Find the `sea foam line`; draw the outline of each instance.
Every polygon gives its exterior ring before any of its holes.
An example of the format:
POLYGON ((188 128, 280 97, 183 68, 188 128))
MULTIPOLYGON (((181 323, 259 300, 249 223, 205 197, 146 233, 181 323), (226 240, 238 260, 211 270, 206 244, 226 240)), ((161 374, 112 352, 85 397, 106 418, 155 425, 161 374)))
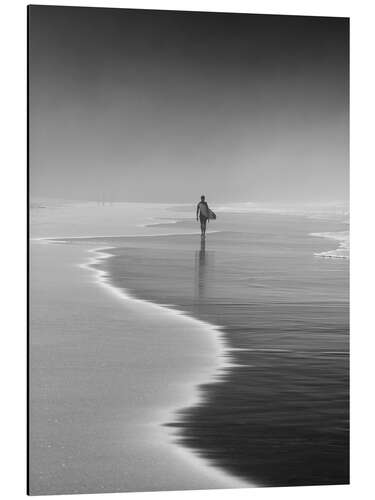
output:
MULTIPOLYGON (((65 243, 69 240, 90 240, 99 239, 122 238, 148 238, 170 236, 183 236, 198 235, 202 234, 198 231, 193 232, 169 233, 147 234, 106 235, 68 236, 56 236, 38 237, 34 237, 30 238, 30 241, 52 243, 65 243)), ((211 230, 206 232, 206 235, 224 232, 221 230, 211 230)), ((145 226, 137 226, 140 227, 147 227, 145 226)), ((113 247, 107 247, 110 248, 115 248, 113 247)))
MULTIPOLYGON (((223 336, 222 327, 214 325, 193 317, 182 311, 174 309, 170 309, 167 304, 160 304, 135 297, 127 290, 117 287, 110 283, 109 278, 109 274, 104 270, 97 267, 100 262, 114 256, 109 251, 117 247, 106 246, 87 250, 90 256, 86 262, 79 264, 79 267, 94 272, 95 282, 104 288, 113 295, 122 300, 130 301, 134 304, 154 309, 158 314, 181 319, 203 329, 215 341, 217 350, 215 354, 216 364, 209 375, 205 374, 200 381, 194 381, 190 388, 190 393, 183 407, 198 406, 203 400, 203 395, 199 388, 203 384, 211 383, 217 381, 220 375, 225 369, 235 365, 231 361, 230 349, 227 344, 223 336)), ((230 483, 230 488, 243 488, 254 487, 255 484, 231 475, 219 467, 211 464, 197 454, 192 450, 174 442, 173 445, 180 455, 184 456, 185 460, 190 460, 199 461, 201 467, 218 470, 223 477, 227 476, 230 483)), ((174 421, 178 421, 178 411, 182 408, 180 406, 168 409, 158 423, 161 432, 166 434, 170 439, 177 431, 162 425, 174 421)))
POLYGON ((212 324, 193 317, 183 311, 169 308, 174 304, 161 304, 144 299, 141 299, 134 296, 127 290, 113 285, 109 280, 109 273, 102 269, 94 267, 102 261, 115 256, 108 251, 117 248, 112 246, 87 249, 90 256, 86 262, 79 264, 80 267, 95 273, 95 282, 120 299, 130 301, 136 304, 146 306, 153 309, 159 313, 172 317, 177 317, 185 320, 196 326, 200 327, 213 336, 217 342, 219 354, 220 367, 223 369, 233 365, 227 360, 230 358, 230 350, 224 338, 221 326, 212 324))
MULTIPOLYGON (((163 442, 174 448, 174 453, 200 470, 208 477, 216 478, 218 482, 218 488, 244 488, 255 487, 256 483, 235 476, 219 466, 202 457, 194 450, 176 442, 175 438, 178 431, 175 427, 165 426, 166 423, 178 421, 178 412, 183 408, 200 405, 204 397, 200 389, 200 385, 217 381, 220 374, 226 368, 234 366, 230 361, 232 359, 220 326, 214 325, 193 317, 182 311, 171 309, 165 304, 159 304, 132 296, 128 290, 114 286, 109 280, 109 273, 97 267, 100 262, 114 256, 108 251, 117 247, 111 246, 94 248, 86 248, 84 253, 89 253, 89 258, 84 262, 78 263, 77 266, 94 274, 94 282, 118 299, 128 301, 141 307, 151 308, 161 315, 177 318, 200 328, 207 334, 216 346, 216 351, 213 356, 215 363, 202 375, 200 380, 194 380, 184 386, 184 390, 187 394, 183 404, 179 403, 157 412, 154 427, 156 434, 162 437, 163 442)), ((52 237, 32 238, 40 244, 64 243, 73 238, 52 237)), ((74 239, 88 239, 88 237, 75 237, 74 239)))
POLYGON ((337 232, 328 232, 314 233, 310 233, 310 236, 318 237, 323 238, 327 238, 332 240, 339 241, 339 247, 336 249, 327 251, 319 252, 314 253, 315 256, 324 258, 343 259, 349 259, 349 231, 339 231, 337 232))

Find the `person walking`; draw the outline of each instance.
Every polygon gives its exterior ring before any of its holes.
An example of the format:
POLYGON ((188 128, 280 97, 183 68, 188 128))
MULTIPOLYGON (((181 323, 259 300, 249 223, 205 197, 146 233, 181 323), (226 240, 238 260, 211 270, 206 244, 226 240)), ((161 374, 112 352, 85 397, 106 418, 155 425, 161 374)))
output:
POLYGON ((201 237, 203 238, 205 237, 207 220, 209 219, 209 208, 204 195, 201 196, 201 201, 197 204, 196 217, 197 221, 200 220, 201 232, 201 237))

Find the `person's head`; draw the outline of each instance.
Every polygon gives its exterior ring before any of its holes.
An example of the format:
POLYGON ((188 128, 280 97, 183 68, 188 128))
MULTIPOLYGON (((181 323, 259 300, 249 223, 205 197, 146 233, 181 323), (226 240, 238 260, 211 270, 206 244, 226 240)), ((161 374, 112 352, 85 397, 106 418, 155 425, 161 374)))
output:
POLYGON ((205 195, 201 195, 201 201, 204 202, 205 200, 205 195))

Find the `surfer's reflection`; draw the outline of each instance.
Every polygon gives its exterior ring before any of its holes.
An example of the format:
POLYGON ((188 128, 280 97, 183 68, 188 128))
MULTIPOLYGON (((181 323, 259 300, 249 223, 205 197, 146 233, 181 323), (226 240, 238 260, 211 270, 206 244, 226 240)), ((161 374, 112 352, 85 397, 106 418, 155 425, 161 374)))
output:
POLYGON ((195 296, 197 304, 205 297, 206 293, 207 271, 207 259, 205 243, 205 239, 202 237, 200 244, 200 250, 196 250, 195 257, 195 296))

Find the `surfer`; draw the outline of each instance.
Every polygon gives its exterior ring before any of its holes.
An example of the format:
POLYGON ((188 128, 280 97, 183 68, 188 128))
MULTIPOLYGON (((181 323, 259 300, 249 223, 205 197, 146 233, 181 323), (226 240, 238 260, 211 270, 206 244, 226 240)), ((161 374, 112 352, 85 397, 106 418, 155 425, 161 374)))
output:
POLYGON ((205 238, 207 220, 209 219, 209 208, 204 195, 201 196, 201 201, 198 203, 196 213, 196 218, 198 222, 198 217, 199 215, 201 230, 201 236, 205 238))

